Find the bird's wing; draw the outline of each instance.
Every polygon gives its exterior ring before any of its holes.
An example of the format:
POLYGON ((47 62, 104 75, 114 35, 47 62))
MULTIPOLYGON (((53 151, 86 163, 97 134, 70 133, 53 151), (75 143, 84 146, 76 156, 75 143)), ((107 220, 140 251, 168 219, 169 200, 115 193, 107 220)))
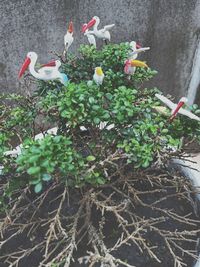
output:
POLYGON ((55 67, 56 65, 56 61, 54 60, 51 61, 45 64, 42 64, 41 67, 55 67))
POLYGON ((94 36, 95 35, 89 34, 88 33, 87 37, 90 44, 95 46, 96 48, 96 40, 94 36))
POLYGON ((140 48, 134 51, 133 53, 138 53, 143 52, 151 49, 149 48, 151 47, 143 47, 145 48, 140 48))
POLYGON ((200 117, 197 116, 190 111, 189 111, 185 109, 181 108, 178 113, 179 113, 188 117, 191 119, 195 120, 200 121, 200 117))
POLYGON ((109 30, 115 26, 115 24, 112 24, 110 25, 103 26, 105 27, 102 29, 102 32, 108 31, 109 30))
POLYGON ((155 94, 156 97, 162 102, 166 105, 171 109, 173 110, 177 105, 175 104, 170 100, 164 96, 159 94, 155 94))
POLYGON ((159 106, 152 106, 153 110, 154 110, 161 114, 165 116, 170 116, 170 112, 168 108, 167 107, 159 106))
POLYGON ((42 67, 44 68, 40 68, 38 71, 39 74, 50 75, 54 69, 53 67, 42 67))
POLYGON ((34 140, 40 140, 44 138, 46 133, 52 135, 56 135, 57 133, 58 128, 56 127, 49 129, 44 133, 41 133, 37 134, 34 138, 34 140))
POLYGON ((129 58, 134 60, 135 59, 138 57, 138 53, 136 52, 130 52, 129 57, 129 58))

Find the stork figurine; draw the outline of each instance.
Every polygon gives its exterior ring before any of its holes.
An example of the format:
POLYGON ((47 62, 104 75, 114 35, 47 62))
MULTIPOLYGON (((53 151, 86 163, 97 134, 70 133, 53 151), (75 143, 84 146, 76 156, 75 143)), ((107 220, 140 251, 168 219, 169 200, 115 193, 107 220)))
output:
POLYGON ((186 97, 182 97, 179 101, 178 104, 173 103, 173 102, 164 96, 159 94, 155 94, 156 97, 162 102, 169 107, 172 111, 171 110, 171 115, 169 119, 170 122, 172 122, 177 115, 178 113, 185 116, 189 117, 191 119, 198 121, 200 121, 200 117, 197 116, 190 111, 186 110, 187 109, 182 108, 185 103, 187 103, 188 99, 186 97))
POLYGON ((144 67, 148 68, 148 66, 145 62, 137 60, 129 59, 125 61, 124 72, 129 75, 129 79, 131 74, 132 76, 135 73, 136 67, 144 67))
POLYGON ((73 23, 72 20, 69 24, 68 29, 64 37, 64 46, 63 57, 65 61, 66 53, 68 52, 69 48, 72 44, 74 40, 73 33, 74 32, 73 29, 73 23))
POLYGON ((107 45, 108 41, 110 41, 111 38, 109 30, 113 28, 116 25, 114 24, 104 26, 104 28, 100 29, 97 28, 100 22, 100 18, 96 16, 94 16, 88 23, 84 30, 84 32, 88 29, 92 27, 93 25, 93 30, 94 34, 97 38, 102 39, 106 42, 107 45))
POLYGON ((142 47, 134 41, 132 41, 131 43, 130 41, 131 50, 129 58, 132 59, 136 59, 139 53, 144 52, 150 49, 150 47, 142 47))
POLYGON ((85 23, 84 25, 83 23, 82 29, 82 33, 84 33, 84 34, 88 39, 89 44, 94 46, 96 49, 96 40, 94 36, 94 32, 93 31, 89 31, 87 28, 87 23, 85 23))
POLYGON ((34 52, 29 52, 27 55, 25 60, 19 72, 18 76, 19 80, 29 66, 29 68, 31 75, 33 76, 37 79, 47 81, 54 80, 58 79, 62 84, 66 86, 68 82, 68 78, 66 74, 64 73, 59 72, 59 70, 58 70, 61 65, 61 62, 58 60, 49 62, 49 63, 42 65, 42 69, 41 67, 37 72, 35 69, 36 62, 38 57, 36 53, 34 52))

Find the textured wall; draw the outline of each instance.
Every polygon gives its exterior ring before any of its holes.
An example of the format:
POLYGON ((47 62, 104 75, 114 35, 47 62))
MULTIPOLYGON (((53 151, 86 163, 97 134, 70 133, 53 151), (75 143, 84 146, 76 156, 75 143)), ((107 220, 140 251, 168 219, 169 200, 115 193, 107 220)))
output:
POLYGON ((38 53, 40 62, 44 62, 52 58, 50 50, 62 51, 63 47, 63 36, 66 30, 66 22, 73 19, 75 26, 75 41, 72 49, 75 53, 77 46, 82 42, 87 43, 87 39, 81 35, 80 30, 81 25, 95 15, 101 17, 101 25, 115 23, 116 27, 111 32, 113 42, 136 40, 146 46, 150 46, 152 49, 143 56, 151 67, 156 69, 160 72, 151 84, 157 86, 166 92, 179 96, 185 93, 189 84, 195 50, 198 45, 200 26, 200 0, 92 0, 33 0, 29 1, 25 0, 12 0, 6 1, 0 0, 0 16, 1 20, 0 27, 0 90, 5 92, 9 88, 10 91, 14 91, 19 90, 19 84, 17 80, 17 73, 28 51, 34 51, 38 53))

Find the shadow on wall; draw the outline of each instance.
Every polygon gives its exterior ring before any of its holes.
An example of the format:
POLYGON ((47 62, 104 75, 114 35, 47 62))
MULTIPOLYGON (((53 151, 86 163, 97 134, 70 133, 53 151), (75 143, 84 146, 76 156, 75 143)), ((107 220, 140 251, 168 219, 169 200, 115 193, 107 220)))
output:
POLYGON ((4 1, 0 8, 0 14, 2 21, 0 28, 1 35, 0 38, 0 79, 1 91, 15 91, 19 90, 19 84, 17 78, 18 71, 28 51, 33 51, 37 52, 41 63, 48 61, 53 58, 49 51, 55 50, 61 52, 63 49, 63 37, 66 31, 68 22, 73 19, 75 30, 74 36, 75 38, 71 52, 75 53, 80 43, 87 43, 87 38, 81 34, 81 25, 86 22, 95 15, 101 18, 101 26, 113 23, 117 25, 111 30, 112 42, 118 42, 135 40, 139 42, 144 46, 150 46, 151 50, 143 56, 150 66, 159 72, 157 76, 152 82, 152 86, 157 86, 167 93, 176 94, 177 98, 186 93, 192 65, 196 43, 196 39, 193 34, 200 26, 199 16, 200 10, 200 0, 145 0, 141 1, 135 0, 96 0, 92 1, 88 0, 46 0, 40 1, 36 0, 30 1, 22 0, 20 1, 4 1))

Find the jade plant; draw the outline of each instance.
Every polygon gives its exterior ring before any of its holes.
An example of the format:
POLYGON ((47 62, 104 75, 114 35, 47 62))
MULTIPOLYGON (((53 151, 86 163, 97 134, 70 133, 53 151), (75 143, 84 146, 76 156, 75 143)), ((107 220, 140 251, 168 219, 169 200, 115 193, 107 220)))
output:
MULTIPOLYGON (((14 94, 5 94, 1 96, 0 127, 0 153, 2 185, 1 211, 7 214, 12 210, 12 203, 15 199, 19 209, 23 205, 17 192, 30 192, 36 200, 26 205, 38 206, 33 213, 37 213, 39 203, 52 188, 62 186, 62 195, 54 196, 60 200, 54 219, 49 219, 49 229, 46 233, 46 241, 37 247, 45 250, 44 266, 69 266, 66 259, 71 262, 75 244, 72 244, 72 251, 64 252, 62 244, 57 246, 59 258, 52 254, 53 248, 54 234, 58 233, 58 240, 63 235, 67 234, 59 222, 65 199, 67 190, 84 190, 88 193, 83 199, 78 210, 79 215, 83 212, 79 209, 84 206, 87 214, 89 208, 85 203, 95 204, 98 210, 108 210, 109 197, 107 202, 100 201, 94 193, 97 189, 123 180, 120 171, 127 169, 127 173, 137 174, 143 182, 146 173, 154 168, 162 173, 169 161, 174 157, 183 157, 185 145, 194 140, 200 140, 200 123, 179 115, 171 122, 168 121, 168 115, 158 112, 157 107, 163 104, 155 97, 156 92, 162 94, 158 88, 146 88, 143 83, 154 77, 158 72, 150 68, 137 68, 135 74, 129 77, 124 72, 124 63, 127 59, 130 52, 130 46, 127 42, 119 44, 110 44, 97 51, 93 46, 81 45, 78 56, 68 55, 67 62, 63 63, 61 67, 63 73, 67 73, 69 80, 67 86, 63 86, 59 81, 39 82, 36 89, 32 95, 26 96, 14 94), (100 65, 105 76, 101 86, 92 81, 94 68, 100 65), (13 149, 20 144, 20 152, 14 156, 7 153, 13 149), (46 131, 53 127, 57 127, 56 134, 51 134, 46 131), (39 132, 43 134, 41 138, 35 138, 39 132)), ((153 250, 140 240, 140 244, 156 261, 158 258, 153 250)), ((125 261, 117 260, 113 257, 110 261, 123 266, 131 266, 125 261)), ((92 225, 90 235, 101 236, 102 220, 98 234, 92 225)), ((183 180, 176 178, 173 182, 174 187, 182 186, 183 180)), ((197 115, 200 110, 196 105, 189 108, 197 115)), ((71 233, 75 242, 77 232, 73 227, 71 233)), ((118 217, 118 222, 125 231, 123 220, 118 217)), ((126 208, 128 204, 122 201, 121 208, 126 208)), ((130 193, 126 187, 124 194, 128 197, 130 193)), ((120 186, 120 197, 123 197, 123 190, 120 186)), ((176 214, 167 214, 176 220, 176 214)), ((154 230, 154 222, 148 222, 154 230)), ((150 183, 158 185, 153 179, 150 183)), ((122 243, 123 237, 115 247, 122 243)), ((96 262, 101 262, 100 255, 96 262)), ((124 219, 130 220, 128 214, 124 219)), ((135 240, 141 237, 136 235, 135 240)), ((174 256, 175 260, 182 261, 174 256)), ((168 183, 173 181, 170 177, 168 183)), ((157 223, 163 221, 159 218, 157 223)), ((167 180, 168 175, 164 175, 167 180)), ((134 183, 138 183, 137 178, 134 183)), ((119 212, 113 208, 114 212, 119 212)))

